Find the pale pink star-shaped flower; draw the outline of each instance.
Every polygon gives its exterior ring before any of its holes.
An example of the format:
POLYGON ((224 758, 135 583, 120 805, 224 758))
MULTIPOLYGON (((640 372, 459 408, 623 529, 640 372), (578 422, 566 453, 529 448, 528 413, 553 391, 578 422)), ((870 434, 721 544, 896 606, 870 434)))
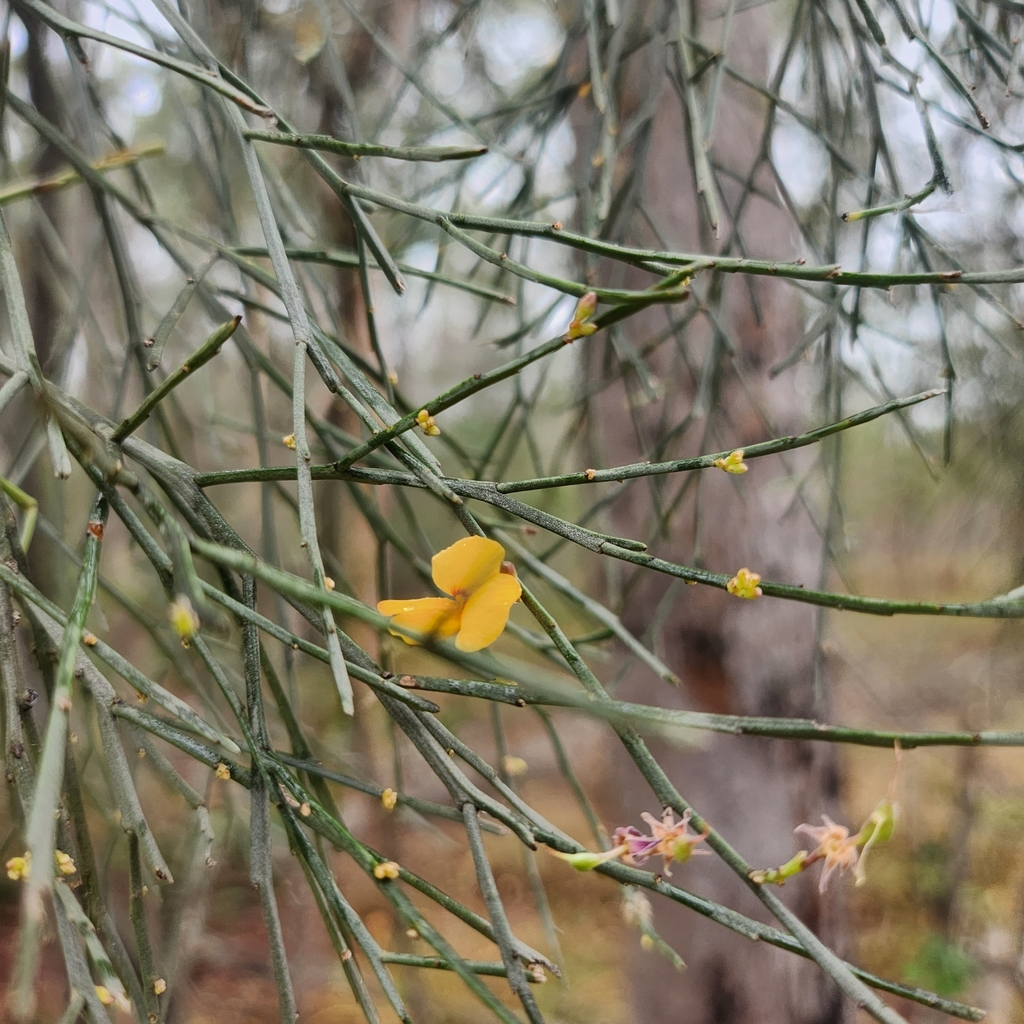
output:
POLYGON ((703 849, 695 849, 696 845, 704 841, 707 835, 687 834, 691 813, 688 809, 677 823, 671 808, 665 808, 661 821, 645 811, 641 816, 651 828, 651 836, 645 835, 633 826, 621 827, 614 832, 614 842, 616 846, 624 845, 626 850, 622 858, 639 866, 652 856, 661 855, 664 861, 664 875, 671 876, 669 866, 672 861, 685 862, 693 854, 703 854, 709 852, 703 849))
POLYGON ((834 823, 827 815, 821 815, 824 825, 820 826, 801 824, 795 830, 796 834, 803 833, 811 836, 818 845, 810 854, 804 864, 808 865, 822 858, 824 863, 819 883, 819 891, 824 892, 831 876, 837 869, 841 874, 856 867, 859 857, 858 836, 849 836, 849 828, 834 823))

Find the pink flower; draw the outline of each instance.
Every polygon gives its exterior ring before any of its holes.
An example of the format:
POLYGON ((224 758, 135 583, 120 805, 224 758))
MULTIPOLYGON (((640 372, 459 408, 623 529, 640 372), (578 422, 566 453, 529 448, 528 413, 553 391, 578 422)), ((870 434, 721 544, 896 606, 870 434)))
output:
POLYGON ((664 862, 664 875, 671 876, 669 866, 672 861, 685 862, 691 855, 708 853, 703 849, 695 849, 696 845, 704 841, 707 836, 686 833, 692 813, 687 809, 677 823, 671 808, 665 808, 661 821, 645 811, 641 816, 651 828, 652 835, 647 836, 632 826, 619 827, 614 834, 615 847, 624 846, 623 859, 640 866, 653 855, 662 855, 664 862))
POLYGON ((812 837, 818 845, 803 862, 806 867, 817 860, 823 859, 824 863, 819 883, 819 891, 824 892, 831 875, 838 869, 841 874, 857 866, 859 855, 858 844, 860 835, 850 836, 848 827, 838 825, 825 815, 821 817, 825 824, 821 826, 802 824, 795 829, 795 833, 803 833, 812 837))

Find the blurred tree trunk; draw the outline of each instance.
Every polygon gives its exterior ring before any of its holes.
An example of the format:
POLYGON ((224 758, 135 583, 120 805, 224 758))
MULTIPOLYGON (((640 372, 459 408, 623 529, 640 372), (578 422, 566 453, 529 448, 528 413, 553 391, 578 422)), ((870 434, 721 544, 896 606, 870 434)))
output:
MULTIPOLYGON (((683 369, 665 345, 647 366, 673 384, 673 392, 651 402, 650 382, 628 379, 608 391, 598 407, 604 440, 603 465, 704 453, 804 427, 796 412, 807 407, 789 376, 770 382, 767 369, 787 352, 803 331, 799 303, 787 303, 778 291, 722 274, 703 297, 713 316, 693 318, 678 339, 696 373, 687 394, 683 369), (678 443, 658 449, 666 429, 694 411, 694 421, 678 443)), ((650 629, 668 584, 685 593, 659 631, 660 653, 683 680, 680 694, 639 667, 630 671, 615 695, 627 700, 733 714, 812 717, 826 714, 826 695, 815 698, 816 613, 811 607, 768 599, 748 602, 703 587, 687 591, 678 580, 645 581, 632 593, 628 576, 616 584, 625 588, 622 618, 638 637, 650 629)), ((760 461, 741 479, 714 470, 689 480, 658 479, 614 505, 609 525, 616 534, 643 539, 667 559, 732 572, 744 565, 770 579, 817 580, 823 543, 778 459, 760 461), (685 485, 690 489, 674 514, 671 547, 636 532, 685 485)), ((683 908, 658 901, 655 926, 690 966, 683 980, 660 955, 632 946, 633 1020, 679 1024, 785 1021, 789 1024, 836 1024, 848 1018, 839 991, 814 964, 751 942, 683 908)), ((838 764, 832 747, 821 745, 716 736, 698 751, 651 740, 652 751, 683 795, 753 863, 780 864, 797 852, 792 830, 799 823, 837 814, 838 764)), ((656 229, 666 244, 683 251, 779 254, 794 233, 787 211, 750 195, 740 207, 741 183, 722 195, 721 241, 713 237, 685 157, 689 128, 677 89, 664 87, 648 128, 648 153, 617 172, 624 182, 605 229, 635 244, 656 229), (626 217, 630 203, 643 204, 643 212, 626 217), (739 205, 741 235, 730 219, 739 205)), ((763 111, 722 100, 717 117, 713 156, 745 177, 762 152, 763 111)), ((716 858, 695 859, 675 871, 677 884, 763 920, 771 918, 745 885, 716 858)), ((842 951, 842 898, 837 886, 819 896, 814 875, 792 881, 781 894, 827 944, 842 951)), ((638 824, 641 811, 661 812, 650 804, 650 790, 623 751, 614 766, 615 824, 638 824)), ((730 61, 763 82, 772 27, 765 19, 760 39, 748 37, 730 48, 730 61)), ((629 82, 618 99, 623 122, 665 81, 653 53, 646 82, 629 82)), ((770 195, 775 185, 764 168, 752 182, 770 195)), ((665 326, 661 312, 644 323, 652 335, 665 326)), ((662 16, 652 3, 642 20, 651 26, 662 16)), ((634 347, 649 335, 629 329, 634 347)), ((631 287, 646 287, 649 279, 638 274, 631 287)))

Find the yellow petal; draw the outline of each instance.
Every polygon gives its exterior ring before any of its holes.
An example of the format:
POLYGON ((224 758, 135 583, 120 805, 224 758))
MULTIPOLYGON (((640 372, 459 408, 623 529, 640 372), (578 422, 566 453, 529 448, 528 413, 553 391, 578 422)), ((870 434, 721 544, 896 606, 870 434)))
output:
MULTIPOLYGON (((390 616, 392 625, 396 626, 439 639, 448 638, 459 630, 459 607, 455 602, 447 598, 423 598, 411 600, 386 600, 378 603, 377 610, 382 614, 390 616)), ((408 644, 417 645, 417 641, 391 628, 390 632, 394 635, 399 636, 408 644)))
POLYGON ((434 555, 432 562, 432 573, 435 584, 444 592, 453 596, 460 594, 468 597, 499 572, 505 553, 504 548, 496 541, 474 536, 463 539, 434 555))
POLYGON ((456 639, 456 645, 460 650, 470 652, 480 650, 495 641, 505 629, 511 607, 521 595, 522 590, 517 578, 506 574, 498 574, 489 580, 469 598, 463 610, 460 630, 456 639))

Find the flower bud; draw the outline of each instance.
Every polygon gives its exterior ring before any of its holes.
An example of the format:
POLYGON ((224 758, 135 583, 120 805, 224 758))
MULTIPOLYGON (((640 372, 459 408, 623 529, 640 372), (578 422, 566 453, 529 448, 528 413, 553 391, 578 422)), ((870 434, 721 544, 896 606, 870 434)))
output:
POLYGON ((745 599, 752 600, 762 595, 762 590, 758 585, 761 579, 759 574, 751 572, 747 567, 738 570, 735 576, 729 580, 726 586, 727 591, 734 596, 745 599))
POLYGON ((385 861, 377 864, 373 869, 373 876, 379 880, 393 880, 398 878, 400 874, 400 867, 395 861, 385 861))
POLYGON ((859 839, 866 844, 884 843, 890 839, 895 829, 897 812, 897 806, 891 799, 887 798, 879 802, 862 826, 859 835, 859 839))
POLYGON ((16 881, 25 880, 29 878, 31 871, 31 859, 28 852, 23 856, 17 856, 10 859, 6 862, 5 866, 9 880, 16 881))
POLYGON ((746 473, 749 467, 744 462, 744 449, 737 449, 730 453, 727 457, 715 459, 714 466, 726 472, 733 474, 741 474, 746 473))
POLYGON ((589 291, 582 296, 578 302, 574 315, 566 332, 563 336, 565 340, 572 341, 578 338, 591 335, 598 330, 598 326, 589 321, 596 311, 598 303, 598 298, 595 292, 589 291))
POLYGON ((524 775, 528 770, 528 765, 524 758, 513 755, 506 755, 502 761, 502 766, 507 775, 511 777, 516 777, 524 775))
POLYGON ((416 422, 427 436, 436 436, 440 435, 441 431, 437 425, 433 416, 423 409, 416 415, 416 422))
POLYGON ((776 868, 755 870, 750 872, 748 876, 756 885, 773 884, 780 885, 784 884, 785 880, 803 871, 807 865, 809 854, 807 850, 800 850, 791 860, 776 868))
POLYGON ((585 321, 592 318, 597 309, 598 301, 597 294, 593 291, 588 291, 579 299, 575 313, 575 318, 581 321, 585 321))
POLYGON ((858 887, 866 882, 866 874, 864 864, 869 851, 876 843, 884 843, 890 839, 895 829, 898 806, 892 799, 886 798, 878 803, 863 825, 856 840, 863 845, 855 871, 855 883, 858 887))
POLYGON ((169 606, 168 614, 173 628, 180 638, 185 641, 195 635, 199 628, 200 621, 188 596, 184 594, 178 594, 174 601, 169 606))
POLYGON ((72 858, 65 852, 59 850, 55 850, 55 860, 57 869, 60 874, 64 876, 69 876, 75 874, 77 868, 72 858))
POLYGON ((627 851, 627 847, 623 844, 615 847, 610 850, 599 853, 585 850, 574 853, 566 853, 553 850, 549 850, 553 855, 563 860, 576 870, 582 872, 590 871, 602 864, 617 858, 627 851))

